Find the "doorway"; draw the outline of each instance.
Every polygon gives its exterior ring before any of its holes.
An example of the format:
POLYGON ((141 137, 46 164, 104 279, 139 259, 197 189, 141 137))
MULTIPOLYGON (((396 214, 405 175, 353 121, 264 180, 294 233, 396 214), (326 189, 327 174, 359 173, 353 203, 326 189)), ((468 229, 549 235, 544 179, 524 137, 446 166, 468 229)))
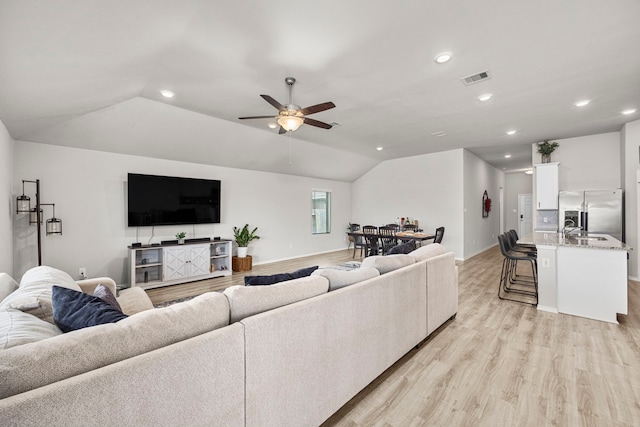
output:
POLYGON ((532 233, 533 229, 532 224, 532 194, 518 194, 518 235, 523 236, 532 233))

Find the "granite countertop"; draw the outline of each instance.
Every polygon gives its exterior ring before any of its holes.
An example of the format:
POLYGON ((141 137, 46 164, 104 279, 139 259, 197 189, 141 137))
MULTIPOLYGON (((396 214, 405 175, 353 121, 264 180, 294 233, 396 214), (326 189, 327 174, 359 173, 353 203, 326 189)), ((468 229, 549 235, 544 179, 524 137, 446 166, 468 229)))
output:
POLYGON ((586 236, 571 235, 565 238, 561 233, 553 232, 534 232, 523 237, 518 240, 519 243, 540 245, 557 246, 600 249, 623 250, 628 251, 632 249, 631 247, 609 235, 590 233, 586 236))

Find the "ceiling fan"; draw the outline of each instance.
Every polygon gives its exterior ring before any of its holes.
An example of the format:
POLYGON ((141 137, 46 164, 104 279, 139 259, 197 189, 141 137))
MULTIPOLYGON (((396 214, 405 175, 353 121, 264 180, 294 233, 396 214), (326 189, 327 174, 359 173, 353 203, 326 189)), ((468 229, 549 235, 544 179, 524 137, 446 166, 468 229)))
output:
POLYGON ((269 95, 259 95, 280 112, 277 116, 262 116, 240 117, 238 119, 261 119, 268 118, 277 119, 277 123, 280 125, 279 134, 283 134, 287 132, 293 132, 299 128, 302 124, 306 124, 325 129, 331 129, 332 125, 305 116, 327 110, 335 107, 334 102, 327 102, 315 105, 305 108, 301 108, 300 106, 293 104, 291 95, 292 87, 297 80, 292 77, 286 77, 285 82, 289 88, 289 102, 286 106, 281 104, 269 95))

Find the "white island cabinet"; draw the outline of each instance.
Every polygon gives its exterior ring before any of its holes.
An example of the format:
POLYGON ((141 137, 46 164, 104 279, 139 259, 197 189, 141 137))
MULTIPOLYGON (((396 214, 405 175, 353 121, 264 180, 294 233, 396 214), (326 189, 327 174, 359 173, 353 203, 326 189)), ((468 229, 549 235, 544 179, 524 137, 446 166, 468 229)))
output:
POLYGON ((627 250, 631 249, 623 243, 608 235, 598 234, 590 234, 586 236, 564 236, 557 233, 543 233, 537 232, 524 237, 520 242, 534 244, 538 247, 538 309, 548 311, 573 315, 617 324, 617 314, 628 314, 627 250))

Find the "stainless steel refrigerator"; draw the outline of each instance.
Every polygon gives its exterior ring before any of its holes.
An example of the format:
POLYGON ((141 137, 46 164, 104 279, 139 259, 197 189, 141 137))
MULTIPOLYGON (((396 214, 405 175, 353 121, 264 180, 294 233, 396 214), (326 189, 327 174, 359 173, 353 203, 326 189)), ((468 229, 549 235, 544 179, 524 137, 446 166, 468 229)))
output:
POLYGON ((623 190, 619 188, 610 190, 597 190, 563 191, 559 192, 559 232, 565 227, 579 227, 590 233, 607 234, 623 242, 624 237, 623 204, 623 190))

